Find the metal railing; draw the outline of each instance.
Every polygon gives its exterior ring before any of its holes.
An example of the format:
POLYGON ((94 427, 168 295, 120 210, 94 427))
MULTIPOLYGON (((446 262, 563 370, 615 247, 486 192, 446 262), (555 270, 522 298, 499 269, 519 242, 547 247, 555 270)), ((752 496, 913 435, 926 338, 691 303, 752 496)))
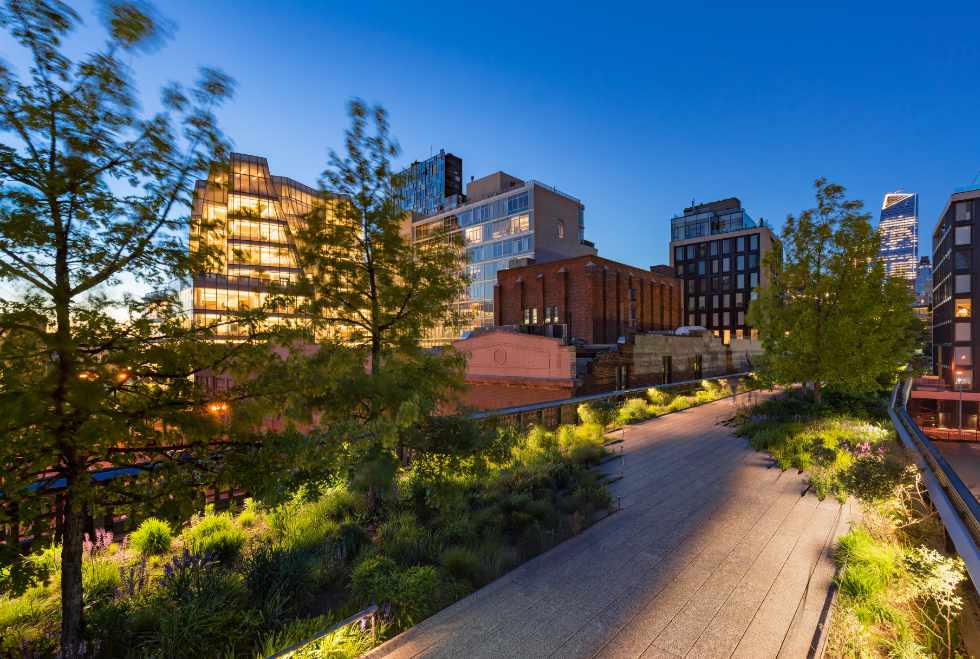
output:
POLYGON ((911 453, 922 474, 932 502, 957 552, 963 560, 976 590, 980 594, 980 503, 936 447, 914 421, 906 408, 912 382, 907 380, 896 384, 888 411, 902 442, 911 453))
POLYGON ((480 420, 494 417, 535 412, 571 405, 607 399, 621 398, 633 394, 643 394, 649 389, 665 389, 694 386, 705 380, 712 381, 746 377, 750 375, 750 370, 734 373, 726 374, 668 383, 613 390, 569 398, 485 411, 472 414, 470 418, 480 420))
POLYGON ((357 623, 363 620, 368 620, 376 643, 376 620, 379 609, 378 605, 373 605, 352 616, 335 624, 300 642, 290 646, 266 658, 267 659, 279 659, 287 657, 306 646, 339 630, 349 625, 357 623))

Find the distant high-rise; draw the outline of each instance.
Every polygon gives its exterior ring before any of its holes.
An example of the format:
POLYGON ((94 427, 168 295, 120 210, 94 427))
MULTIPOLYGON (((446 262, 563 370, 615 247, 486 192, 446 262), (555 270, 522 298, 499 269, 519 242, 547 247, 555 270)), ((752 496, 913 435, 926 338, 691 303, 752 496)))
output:
POLYGON ((918 257, 918 194, 896 191, 885 195, 881 209, 879 226, 880 238, 880 257, 884 264, 887 276, 906 278, 911 284, 916 280, 918 257))
POLYGON ((399 174, 399 186, 398 193, 404 209, 422 216, 426 216, 452 209, 464 202, 462 186, 462 159, 442 150, 438 154, 420 162, 416 161, 399 174))
POLYGON ((919 261, 916 274, 915 287, 916 305, 932 305, 932 290, 933 286, 932 279, 932 267, 929 256, 922 256, 919 261))

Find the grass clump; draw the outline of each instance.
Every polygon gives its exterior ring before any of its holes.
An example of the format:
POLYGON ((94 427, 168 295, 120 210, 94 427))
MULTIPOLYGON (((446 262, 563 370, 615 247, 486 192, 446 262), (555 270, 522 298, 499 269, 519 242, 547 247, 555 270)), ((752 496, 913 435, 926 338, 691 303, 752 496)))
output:
POLYGON ((231 562, 237 558, 246 540, 246 533, 234 524, 231 515, 227 513, 205 515, 195 524, 187 529, 182 536, 183 540, 191 553, 208 557, 220 562, 231 562))
POLYGON ((588 423, 576 426, 564 425, 559 428, 557 434, 558 447, 562 456, 576 464, 593 464, 598 462, 604 454, 604 432, 603 427, 595 423, 588 423))
POLYGON ((143 521, 138 528, 129 537, 129 544, 145 556, 165 554, 170 550, 173 537, 171 526, 165 521, 150 517, 143 521))
POLYGON ((627 425, 648 419, 655 415, 655 412, 652 405, 648 403, 642 398, 632 398, 627 400, 619 409, 617 416, 617 421, 623 425, 627 425))

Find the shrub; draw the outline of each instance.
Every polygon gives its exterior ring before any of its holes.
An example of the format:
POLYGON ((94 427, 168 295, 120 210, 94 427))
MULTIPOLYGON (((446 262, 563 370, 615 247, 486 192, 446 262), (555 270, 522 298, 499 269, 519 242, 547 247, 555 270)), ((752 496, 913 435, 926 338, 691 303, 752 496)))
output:
POLYGON ((680 411, 689 408, 691 405, 691 401, 685 396, 677 396, 670 401, 666 408, 670 412, 680 411))
POLYGON ((438 548, 431 531, 421 526, 413 515, 409 513, 402 513, 392 517, 379 526, 378 530, 382 551, 403 566, 409 566, 435 559, 438 554, 438 548))
POLYGON ((607 402, 593 403, 595 404, 585 403, 580 404, 577 409, 578 419, 585 424, 598 424, 604 428, 612 423, 616 418, 618 411, 616 406, 607 402))
POLYGON ((121 573, 115 562, 107 558, 95 557, 83 560, 82 575, 83 590, 86 602, 95 602, 112 598, 116 593, 121 581, 121 573))
POLYGON ((512 456, 516 462, 530 467, 541 466, 556 462, 561 458, 555 434, 536 424, 512 449, 512 456))
POLYGON ((561 454, 570 461, 580 464, 597 462, 602 456, 604 452, 604 435, 602 426, 593 423, 576 426, 567 425, 561 426, 558 430, 558 443, 561 454))
POLYGON ((441 555, 440 563, 450 576, 460 581, 475 585, 479 584, 483 570, 478 556, 473 550, 466 547, 457 546, 446 549, 441 555))
POLYGON ((647 389, 646 394, 648 399, 653 406, 665 406, 669 401, 669 395, 662 390, 652 387, 647 389))
POLYGON ((627 400, 619 409, 617 416, 617 422, 625 425, 635 423, 649 418, 654 415, 654 412, 649 404, 642 398, 633 398, 627 400))
POLYGON ((150 517, 143 521, 136 531, 129 536, 130 544, 136 548, 142 555, 156 555, 163 554, 169 551, 172 543, 172 531, 170 525, 165 521, 150 517))
POLYGON ((191 553, 208 556, 213 559, 224 562, 233 561, 238 555, 247 538, 244 531, 234 525, 230 515, 224 514, 206 516, 193 526, 185 530, 183 537, 186 544, 191 553))

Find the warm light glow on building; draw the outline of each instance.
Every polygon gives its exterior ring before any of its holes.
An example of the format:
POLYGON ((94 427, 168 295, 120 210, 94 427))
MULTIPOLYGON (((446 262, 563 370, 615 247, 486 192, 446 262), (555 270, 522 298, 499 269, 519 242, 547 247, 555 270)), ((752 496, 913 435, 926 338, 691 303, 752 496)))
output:
POLYGON ((880 241, 880 257, 885 267, 886 274, 893 277, 899 277, 914 282, 917 276, 918 256, 918 199, 916 193, 899 192, 885 194, 882 206, 879 225, 880 241))

